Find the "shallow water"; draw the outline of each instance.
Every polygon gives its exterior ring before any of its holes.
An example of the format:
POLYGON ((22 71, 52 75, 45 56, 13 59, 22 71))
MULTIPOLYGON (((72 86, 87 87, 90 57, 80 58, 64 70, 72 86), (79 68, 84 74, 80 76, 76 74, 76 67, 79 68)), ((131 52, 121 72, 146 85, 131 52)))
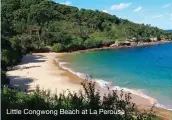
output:
MULTIPOLYGON (((172 43, 167 43, 169 44, 164 44, 160 45, 150 46, 134 48, 127 48, 125 49, 111 50, 93 51, 81 53, 76 53, 64 56, 62 58, 64 62, 67 62, 66 67, 71 68, 71 71, 76 73, 82 77, 84 77, 82 73, 91 75, 94 78, 98 80, 102 80, 113 83, 113 85, 128 88, 134 90, 143 92, 143 93, 152 97, 156 99, 160 104, 164 105, 168 108, 172 108, 172 43)), ((103 81, 99 81, 103 85, 103 81)))

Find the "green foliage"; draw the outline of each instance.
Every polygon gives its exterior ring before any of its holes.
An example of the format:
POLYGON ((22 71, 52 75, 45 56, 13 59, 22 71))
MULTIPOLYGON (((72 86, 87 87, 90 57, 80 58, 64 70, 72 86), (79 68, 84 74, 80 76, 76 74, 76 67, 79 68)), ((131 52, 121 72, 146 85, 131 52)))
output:
POLYGON ((2 70, 6 70, 7 68, 8 67, 12 65, 15 65, 20 62, 20 61, 22 57, 20 46, 19 46, 16 44, 15 44, 13 40, 15 40, 15 38, 11 38, 11 40, 9 40, 2 36, 2 46, 1 61, 2 64, 1 67, 2 70))
POLYGON ((15 51, 9 50, 2 50, 2 57, 1 61, 2 65, 1 67, 3 70, 7 70, 5 69, 10 66, 15 65, 20 62, 20 61, 22 57, 20 54, 15 51))
POLYGON ((109 46, 116 41, 132 40, 134 37, 138 43, 138 41, 149 42, 151 38, 157 37, 159 41, 161 38, 172 39, 172 33, 170 33, 149 25, 139 24, 134 23, 130 21, 118 18, 117 16, 108 14, 97 10, 93 11, 93 10, 79 9, 75 7, 69 6, 64 5, 56 3, 50 0, 2 0, 2 4, 1 7, 2 11, 1 15, 2 31, 2 52, 1 67, 4 72, 8 68, 18 63, 21 59, 24 54, 32 52, 45 52, 50 50, 48 46, 52 47, 52 50, 56 52, 73 51, 91 48, 96 48, 104 46, 109 46))
POLYGON ((71 43, 69 43, 69 44, 65 46, 66 51, 71 51, 80 50, 84 48, 83 42, 84 44, 84 42, 85 41, 80 38, 75 38, 77 39, 72 39, 71 43))
POLYGON ((1 89, 2 97, 1 102, 2 100, 2 118, 6 120, 14 119, 21 120, 44 120, 50 119, 48 120, 59 119, 73 119, 78 120, 82 119, 86 120, 90 119, 99 120, 108 120, 106 119, 115 120, 153 120, 155 117, 152 108, 149 113, 140 113, 136 111, 135 104, 129 101, 131 100, 130 94, 124 94, 122 90, 120 95, 117 94, 117 91, 110 91, 101 98, 100 96, 100 92, 96 89, 95 88, 95 83, 86 81, 82 83, 84 92, 83 90, 78 93, 72 93, 69 91, 65 94, 64 92, 58 95, 52 95, 49 91, 41 90, 37 87, 36 91, 30 94, 27 94, 23 92, 16 90, 9 89, 5 87, 1 89), (88 110, 87 114, 65 115, 56 114, 57 116, 52 115, 54 114, 46 115, 23 115, 25 114, 17 115, 7 115, 6 113, 6 109, 18 109, 23 111, 24 109, 35 110, 55 110, 60 111, 60 109, 71 110, 76 110, 76 109, 81 112, 86 109, 88 110), (112 111, 119 113, 117 114, 108 114, 104 113, 96 114, 92 114, 94 109, 95 110, 99 111, 99 109, 108 110, 114 110, 112 111), (120 115, 119 111, 123 112, 120 115), (92 112, 89 112, 91 108, 92 112))
POLYGON ((1 85, 9 84, 9 79, 7 79, 6 74, 6 72, 1 70, 1 85))
MULTIPOLYGON (((1 7, 2 11, 1 13, 2 33, 1 42, 2 46, 1 65, 1 84, 8 84, 9 82, 4 72, 10 67, 19 63, 24 54, 35 51, 47 51, 48 46, 52 46, 54 52, 71 51, 112 45, 117 40, 131 39, 136 38, 136 41, 149 41, 151 37, 157 37, 158 39, 165 38, 172 39, 172 34, 157 28, 149 25, 139 24, 134 23, 103 12, 90 10, 81 9, 56 3, 50 0, 1 0, 1 7)), ((45 116, 37 117, 33 115, 30 116, 26 115, 6 115, 6 108, 22 109, 26 108, 31 109, 49 109, 56 110, 61 108, 70 109, 79 109, 79 110, 91 108, 92 109, 107 109, 124 110, 126 115, 86 115, 74 116, 74 119, 92 119, 96 120, 101 119, 126 119, 140 119, 138 120, 147 119, 151 119, 152 114, 147 115, 133 114, 135 111, 131 104, 129 95, 127 100, 122 100, 117 96, 116 92, 110 93, 103 97, 103 101, 100 100, 100 93, 95 91, 94 84, 83 84, 85 94, 73 94, 69 93, 66 97, 64 94, 56 95, 52 97, 49 92, 43 91, 38 91, 31 94, 27 94, 18 91, 5 88, 2 89, 2 118, 6 120, 9 119, 27 120, 32 119, 30 120, 57 119, 53 116, 45 116)), ((71 119, 71 116, 66 117, 58 115, 59 118, 64 119, 71 119)))
POLYGON ((53 45, 52 50, 54 52, 62 52, 64 49, 63 45, 59 43, 57 43, 53 45))
POLYGON ((90 39, 92 38, 85 40, 84 43, 85 48, 90 48, 101 47, 102 45, 102 41, 94 39, 90 39))
POLYGON ((14 41, 21 46, 23 53, 40 50, 46 46, 52 46, 57 43, 61 43, 64 47, 64 51, 71 51, 83 49, 99 47, 104 46, 108 46, 116 41, 116 40, 125 41, 126 39, 131 40, 135 37, 137 41, 150 41, 150 38, 156 37, 160 39, 163 38, 167 38, 171 39, 172 34, 157 28, 149 25, 139 24, 134 23, 130 21, 118 18, 117 16, 108 14, 97 10, 96 11, 83 9, 79 9, 75 7, 59 4, 52 1, 46 0, 2 0, 2 34, 6 37, 12 38, 15 36, 19 37, 14 41))

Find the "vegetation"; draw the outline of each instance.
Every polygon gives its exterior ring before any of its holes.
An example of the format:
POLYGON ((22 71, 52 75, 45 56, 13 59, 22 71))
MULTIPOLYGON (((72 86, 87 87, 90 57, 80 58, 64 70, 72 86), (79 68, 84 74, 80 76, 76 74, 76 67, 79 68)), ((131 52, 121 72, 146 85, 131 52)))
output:
POLYGON ((79 10, 77 7, 68 6, 56 3, 50 0, 2 0, 2 60, 1 58, 2 66, 2 70, 6 70, 9 66, 17 64, 21 59, 23 54, 28 53, 34 51, 38 52, 43 50, 45 53, 47 46, 52 47, 52 51, 58 52, 71 51, 112 45, 116 41, 134 40, 137 41, 150 41, 150 39, 155 37, 160 38, 165 38, 172 39, 172 33, 167 32, 157 28, 158 27, 151 27, 150 25, 138 24, 132 22, 124 19, 121 19, 113 15, 96 10, 97 11, 82 9, 79 10))
MULTIPOLYGON (((137 24, 127 20, 121 19, 113 15, 96 10, 97 11, 83 9, 79 9, 75 7, 58 4, 50 0, 1 0, 1 7, 2 10, 1 15, 2 20, 1 33, 2 52, 1 61, 1 85, 9 84, 9 81, 6 77, 6 71, 12 66, 18 64, 21 60, 23 55, 30 52, 38 52, 49 50, 50 46, 53 52, 57 52, 72 51, 105 46, 108 46, 112 44, 116 41, 132 40, 141 41, 149 41, 152 37, 172 39, 172 33, 170 33, 149 25, 137 24)), ((100 97, 99 92, 94 92, 94 86, 90 86, 84 87, 86 96, 73 94, 68 94, 68 96, 60 95, 59 97, 55 96, 53 97, 44 91, 37 91, 34 93, 29 95, 22 92, 5 88, 2 89, 2 102, 3 108, 2 112, 5 112, 6 108, 15 108, 22 109, 26 108, 33 109, 58 109, 62 108, 69 109, 73 108, 79 109, 88 108, 97 109, 101 108, 108 109, 124 110, 126 115, 110 115, 112 116, 104 115, 85 115, 75 116, 76 120, 82 118, 87 119, 135 119, 143 119, 144 115, 137 114, 129 101, 130 97, 125 100, 120 100, 116 93, 114 92, 103 97, 103 102, 100 102, 100 97), (114 108, 115 105, 118 108, 114 108)), ((2 119, 27 119, 38 120, 37 116, 9 115, 3 114, 2 119)), ((52 116, 45 116, 38 118, 41 119, 56 119, 52 116)), ((149 114, 145 114, 145 119, 149 119, 149 114)), ((59 118, 63 118, 64 116, 57 115, 59 118)))
POLYGON ((13 38, 13 42, 21 47, 24 53, 36 50, 41 48, 45 46, 52 46, 55 44, 60 44, 65 47, 63 51, 72 51, 80 49, 84 49, 96 47, 106 46, 111 44, 118 40, 131 40, 134 38, 139 41, 146 41, 151 38, 157 37, 164 38, 172 38, 172 34, 162 30, 155 27, 151 27, 150 25, 138 24, 132 22, 124 19, 121 19, 113 15, 96 10, 97 11, 82 9, 79 10, 77 7, 68 6, 56 3, 50 0, 2 0, 2 33, 8 40, 13 38))
POLYGON ((117 91, 110 92, 107 94, 103 96, 103 98, 100 97, 100 93, 95 88, 95 83, 89 82, 84 82, 82 83, 84 90, 84 92, 80 91, 80 93, 72 93, 68 91, 65 96, 65 93, 61 93, 59 96, 55 95, 52 96, 50 92, 49 91, 41 90, 38 87, 37 89, 34 93, 28 94, 19 91, 6 88, 2 89, 1 93, 2 93, 1 97, 2 107, 2 119, 7 120, 15 119, 20 120, 46 120, 61 119, 65 120, 72 119, 78 120, 82 119, 86 120, 90 119, 99 120, 134 120, 151 120, 156 119, 156 117, 153 112, 151 108, 151 110, 144 113, 140 113, 136 111, 135 106, 130 100, 131 99, 130 94, 124 94, 122 90, 120 96, 117 95, 117 91), (75 115, 64 115, 60 115, 60 109, 71 110, 78 110, 75 115), (22 114, 18 115, 14 115, 6 114, 6 109, 8 109, 8 113, 10 113, 10 109, 17 109, 22 111, 22 114), (40 110, 44 111, 49 110, 53 110, 55 111, 50 113, 52 114, 46 115, 43 112, 41 115, 40 110), (35 114, 30 112, 30 114, 29 115, 28 110, 38 110, 35 114), (106 110, 106 112, 99 112, 100 109, 106 110), (109 110, 113 111, 110 115, 107 111, 109 110), (24 111, 27 116, 23 114, 24 110, 25 109, 29 109, 24 111), (82 111, 88 109, 87 113, 82 111), (96 110, 97 114, 93 111, 96 110), (126 98, 124 99, 121 98, 126 98), (116 114, 113 113, 118 113, 116 114))
POLYGON ((1 37, 1 50, 2 48, 1 53, 1 83, 2 85, 7 84, 9 84, 9 80, 6 77, 5 71, 9 69, 8 68, 14 65, 15 65, 20 62, 21 58, 22 58, 21 47, 19 46, 18 45, 15 41, 15 39, 9 39, 9 41, 6 37, 2 36, 1 37))
POLYGON ((63 44, 58 43, 56 44, 54 44, 52 48, 52 51, 55 52, 62 52, 64 50, 64 46, 61 45, 63 44))

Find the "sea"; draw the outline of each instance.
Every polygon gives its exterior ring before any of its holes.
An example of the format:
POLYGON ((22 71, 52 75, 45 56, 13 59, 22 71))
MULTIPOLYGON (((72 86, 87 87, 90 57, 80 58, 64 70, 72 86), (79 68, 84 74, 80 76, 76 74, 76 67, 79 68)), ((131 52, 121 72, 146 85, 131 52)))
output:
POLYGON ((56 60, 60 63, 60 66, 78 76, 85 79, 93 79, 103 87, 107 84, 113 86, 116 88, 120 88, 129 91, 133 92, 134 91, 143 93, 142 95, 156 99, 158 102, 157 106, 172 110, 172 43, 168 43, 166 44, 162 44, 150 46, 137 47, 133 48, 126 48, 110 50, 91 51, 83 52, 78 52, 62 56, 61 58, 56 60))

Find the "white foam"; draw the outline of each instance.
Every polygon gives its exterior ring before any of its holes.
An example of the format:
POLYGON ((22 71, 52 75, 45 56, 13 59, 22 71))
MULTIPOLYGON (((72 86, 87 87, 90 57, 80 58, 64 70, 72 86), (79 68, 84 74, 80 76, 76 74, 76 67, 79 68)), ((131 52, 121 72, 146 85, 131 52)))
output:
POLYGON ((165 109, 172 111, 172 109, 169 108, 161 104, 158 103, 154 106, 165 109))
POLYGON ((60 65, 65 65, 69 63, 66 62, 59 62, 60 65))
POLYGON ((59 59, 56 59, 56 62, 58 62, 60 67, 63 68, 63 69, 68 71, 72 73, 73 74, 74 74, 83 79, 87 79, 85 78, 89 75, 83 74, 85 73, 76 72, 70 68, 64 65, 69 64, 66 62, 60 62, 59 59))
POLYGON ((115 86, 114 87, 111 82, 108 82, 104 80, 100 79, 90 79, 89 76, 89 75, 83 73, 77 72, 76 72, 70 68, 64 65, 69 64, 66 62, 62 62, 58 59, 56 59, 56 62, 58 62, 60 67, 70 72, 75 75, 76 75, 82 79, 89 80, 93 80, 94 81, 100 85, 100 87, 105 88, 113 86, 112 88, 110 89, 115 90, 122 90, 122 89, 127 92, 129 92, 136 95, 143 97, 150 100, 151 104, 155 104, 156 107, 167 109, 171 111, 172 111, 172 109, 170 109, 165 106, 161 104, 159 104, 157 100, 143 93, 142 90, 136 90, 130 89, 123 87, 115 86))
MULTIPOLYGON (((113 85, 112 90, 122 90, 122 89, 127 92, 129 92, 136 95, 143 97, 150 100, 150 101, 152 105, 155 104, 155 106, 161 108, 166 109, 172 111, 172 109, 170 109, 167 107, 161 104, 159 104, 157 100, 147 95, 142 92, 144 90, 135 90, 126 88, 124 87, 114 86, 113 85)), ((108 86, 111 86, 112 84, 112 83, 99 79, 95 79, 98 84, 102 87, 104 88, 108 86)))
POLYGON ((105 81, 101 79, 94 79, 94 81, 95 81, 101 86, 99 87, 106 88, 107 86, 111 86, 111 84, 113 83, 105 81))
MULTIPOLYGON (((147 99, 150 99, 157 102, 157 101, 150 97, 146 95, 140 90, 134 90, 123 87, 115 86, 114 86, 110 89, 115 90, 122 90, 123 88, 123 90, 131 93, 136 95, 141 96, 147 99)), ((108 86, 110 87, 113 85, 111 84, 113 83, 109 82, 99 79, 93 79, 103 88, 104 88, 108 86)))

